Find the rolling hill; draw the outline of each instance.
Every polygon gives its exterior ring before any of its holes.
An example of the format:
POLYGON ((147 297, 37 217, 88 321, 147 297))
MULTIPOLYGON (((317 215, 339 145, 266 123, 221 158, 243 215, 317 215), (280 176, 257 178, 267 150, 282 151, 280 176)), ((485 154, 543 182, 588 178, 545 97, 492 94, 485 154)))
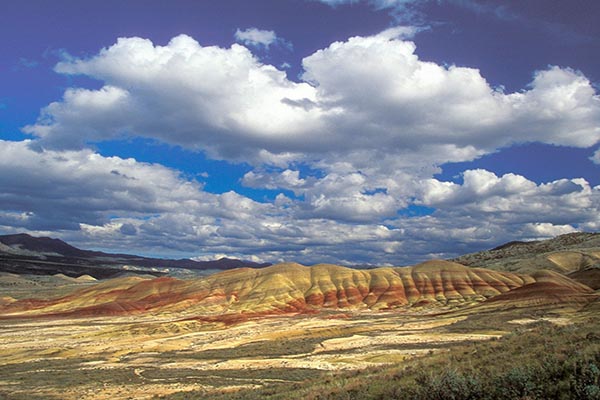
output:
POLYGON ((542 270, 554 271, 567 276, 594 289, 600 289, 600 233, 590 233, 578 232, 562 235, 549 240, 526 242, 510 242, 490 250, 464 255, 451 260, 458 263, 469 266, 486 268, 499 271, 530 274, 542 270))
POLYGON ((43 300, 30 299, 11 302, 0 307, 0 314, 5 317, 44 316, 66 316, 79 317, 152 313, 167 313, 190 317, 230 318, 232 314, 244 317, 318 312, 324 310, 372 310, 417 309, 427 311, 439 311, 492 302, 496 307, 539 306, 550 304, 574 304, 582 306, 596 299, 597 295, 590 288, 563 275, 550 271, 539 271, 531 275, 468 267, 452 262, 436 260, 409 267, 360 270, 325 264, 309 267, 292 263, 280 264, 260 269, 242 268, 193 279, 183 280, 167 277, 151 279, 140 277, 128 277, 108 280, 57 299, 43 300))

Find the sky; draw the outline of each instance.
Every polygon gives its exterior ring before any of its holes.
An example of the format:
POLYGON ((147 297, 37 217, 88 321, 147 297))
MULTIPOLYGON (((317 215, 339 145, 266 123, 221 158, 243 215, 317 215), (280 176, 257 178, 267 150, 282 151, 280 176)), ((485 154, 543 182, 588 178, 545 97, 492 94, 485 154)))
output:
POLYGON ((336 263, 346 265, 407 265, 434 258, 448 258, 497 246, 508 241, 545 239, 572 231, 600 231, 600 24, 600 3, 594 0, 551 0, 509 1, 483 0, 252 0, 193 1, 119 0, 87 1, 4 0, 0 20, 0 213, 0 235, 20 232, 60 238, 82 248, 155 256, 213 260, 224 256, 264 262, 336 263))

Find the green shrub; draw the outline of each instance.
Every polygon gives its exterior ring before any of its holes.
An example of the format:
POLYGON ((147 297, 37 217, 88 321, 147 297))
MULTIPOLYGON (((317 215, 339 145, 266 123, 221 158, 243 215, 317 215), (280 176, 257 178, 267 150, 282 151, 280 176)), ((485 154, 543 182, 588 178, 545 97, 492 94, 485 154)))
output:
POLYGON ((447 370, 438 375, 430 375, 422 374, 415 379, 417 388, 414 394, 415 399, 444 400, 472 400, 481 399, 483 395, 479 379, 470 375, 465 375, 452 370, 447 370))
MULTIPOLYGON (((493 385, 496 389, 496 394, 498 399, 520 399, 537 398, 538 386, 534 378, 534 374, 532 369, 523 367, 514 367, 505 374, 493 380, 493 385)), ((537 377, 539 380, 539 375, 537 377)))
POLYGON ((572 392, 577 399, 586 400, 600 400, 600 370, 596 364, 592 363, 585 363, 579 362, 576 367, 573 376, 571 386, 572 392))

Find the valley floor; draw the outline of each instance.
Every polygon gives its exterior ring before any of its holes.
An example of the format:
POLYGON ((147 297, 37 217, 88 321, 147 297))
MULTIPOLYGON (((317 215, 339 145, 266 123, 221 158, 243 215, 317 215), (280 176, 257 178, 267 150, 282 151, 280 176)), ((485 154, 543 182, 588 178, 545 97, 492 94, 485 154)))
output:
MULTIPOLYGON (((0 319, 0 398, 15 399, 45 398, 50 399, 110 399, 131 398, 140 399, 186 391, 209 394, 229 390, 248 389, 321 378, 341 370, 360 370, 377 365, 396 364, 433 352, 446 351, 453 347, 492 339, 540 319, 541 314, 470 314, 469 310, 432 315, 401 311, 375 312, 364 311, 351 313, 325 312, 315 315, 300 315, 251 320, 231 326, 221 324, 179 319, 171 315, 151 315, 86 319, 0 319)), ((548 319, 557 324, 569 324, 569 319, 553 313, 548 319)))

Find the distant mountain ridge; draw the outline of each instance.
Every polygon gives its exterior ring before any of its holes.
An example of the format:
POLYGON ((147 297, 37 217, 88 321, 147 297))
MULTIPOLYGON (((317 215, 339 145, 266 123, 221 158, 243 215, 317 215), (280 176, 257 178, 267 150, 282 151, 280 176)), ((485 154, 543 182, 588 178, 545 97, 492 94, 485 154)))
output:
POLYGON ((272 265, 268 263, 262 264, 234 259, 223 258, 213 261, 196 261, 188 259, 158 259, 126 254, 115 254, 96 251, 79 249, 61 240, 47 237, 35 237, 24 233, 0 236, 0 272, 8 272, 20 274, 28 273, 41 275, 62 273, 68 276, 76 277, 84 274, 88 274, 96 278, 107 278, 121 274, 125 271, 124 266, 129 266, 127 272, 161 275, 160 269, 171 268, 181 268, 195 270, 210 270, 214 269, 223 270, 246 267, 260 268, 272 265))
POLYGON ((76 248, 61 240, 47 237, 35 237, 22 233, 20 234, 6 235, 0 236, 0 242, 12 248, 22 249, 31 252, 57 254, 67 257, 88 257, 92 255, 99 255, 103 253, 83 250, 76 248))

